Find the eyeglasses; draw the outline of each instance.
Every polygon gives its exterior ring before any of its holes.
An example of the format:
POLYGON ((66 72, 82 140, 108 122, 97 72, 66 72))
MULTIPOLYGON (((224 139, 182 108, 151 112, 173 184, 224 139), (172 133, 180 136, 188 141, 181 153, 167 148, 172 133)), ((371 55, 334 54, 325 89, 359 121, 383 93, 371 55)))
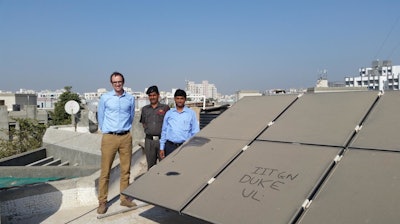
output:
POLYGON ((124 82, 122 81, 113 81, 112 84, 122 84, 124 82))

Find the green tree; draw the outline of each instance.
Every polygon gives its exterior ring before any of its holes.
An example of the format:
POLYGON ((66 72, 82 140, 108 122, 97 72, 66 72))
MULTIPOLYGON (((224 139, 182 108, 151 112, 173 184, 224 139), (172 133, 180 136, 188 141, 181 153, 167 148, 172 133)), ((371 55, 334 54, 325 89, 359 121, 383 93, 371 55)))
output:
POLYGON ((61 94, 55 106, 54 112, 49 112, 52 119, 50 122, 51 125, 64 125, 71 124, 71 115, 66 112, 65 109, 65 105, 68 101, 72 100, 77 101, 79 105, 81 102, 80 98, 78 94, 71 91, 72 87, 70 86, 66 86, 65 88, 64 86, 65 92, 61 94))
POLYGON ((18 128, 15 128, 9 131, 5 131, 10 138, 8 139, 0 139, 0 158, 2 158, 14 155, 38 148, 42 146, 43 136, 45 132, 47 127, 45 124, 41 124, 36 120, 28 118, 13 118, 17 123, 18 128))

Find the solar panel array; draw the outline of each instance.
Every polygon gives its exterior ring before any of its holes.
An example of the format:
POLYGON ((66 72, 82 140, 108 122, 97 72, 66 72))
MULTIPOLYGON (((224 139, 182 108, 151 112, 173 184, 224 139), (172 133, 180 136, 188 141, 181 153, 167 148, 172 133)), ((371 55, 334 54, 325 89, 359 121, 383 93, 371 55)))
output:
POLYGON ((213 223, 393 223, 397 223, 400 218, 400 175, 396 172, 400 165, 400 140, 397 136, 400 125, 400 91, 380 93, 373 91, 361 92, 323 93, 298 95, 283 95, 243 98, 205 127, 199 133, 138 179, 124 191, 126 195, 213 223))

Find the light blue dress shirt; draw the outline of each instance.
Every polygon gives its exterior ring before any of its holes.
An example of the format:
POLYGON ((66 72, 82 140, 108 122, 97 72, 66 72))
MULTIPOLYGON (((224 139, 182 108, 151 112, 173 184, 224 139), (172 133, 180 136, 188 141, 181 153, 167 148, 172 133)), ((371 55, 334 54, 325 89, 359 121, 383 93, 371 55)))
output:
POLYGON ((167 140, 176 143, 182 143, 190 138, 198 132, 199 132, 199 125, 196 116, 195 112, 191 109, 185 106, 182 112, 178 112, 175 108, 171 108, 166 114, 163 121, 162 131, 161 135, 160 144, 160 150, 164 150, 164 147, 167 140))
POLYGON ((130 94, 125 92, 120 96, 117 95, 114 90, 102 95, 99 102, 98 107, 98 121, 100 130, 104 133, 115 132, 119 133, 121 132, 128 131, 131 129, 134 116, 135 112, 135 98, 130 94))

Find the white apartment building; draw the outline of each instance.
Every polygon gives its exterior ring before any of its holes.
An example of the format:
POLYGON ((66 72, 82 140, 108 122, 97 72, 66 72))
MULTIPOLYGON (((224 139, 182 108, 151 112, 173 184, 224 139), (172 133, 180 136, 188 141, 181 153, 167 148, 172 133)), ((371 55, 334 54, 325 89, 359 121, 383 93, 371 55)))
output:
POLYGON ((101 88, 97 89, 97 92, 90 92, 84 93, 84 96, 85 100, 89 101, 94 100, 98 100, 102 94, 106 93, 108 91, 104 88, 101 88))
POLYGON ((197 84, 192 81, 186 80, 186 89, 187 95, 200 96, 204 96, 207 98, 217 99, 218 97, 217 89, 215 85, 210 83, 206 80, 202 81, 202 83, 198 84, 197 84))
MULTIPOLYGON (((111 91, 104 88, 100 88, 95 92, 85 92, 84 95, 84 99, 88 101, 99 100, 102 94, 107 93, 109 91, 111 91)), ((129 93, 136 97, 140 97, 144 94, 140 92, 136 92, 132 90, 132 89, 128 87, 124 87, 124 90, 129 93)))
POLYGON ((345 77, 345 83, 346 87, 367 87, 368 89, 379 90, 399 90, 400 84, 399 86, 400 65, 393 66, 390 60, 381 61, 377 60, 372 62, 372 67, 366 68, 359 68, 359 76, 351 77, 345 77))
POLYGON ((37 108, 46 109, 54 109, 56 103, 61 94, 65 92, 65 89, 62 89, 53 91, 48 90, 44 90, 37 93, 37 108))

